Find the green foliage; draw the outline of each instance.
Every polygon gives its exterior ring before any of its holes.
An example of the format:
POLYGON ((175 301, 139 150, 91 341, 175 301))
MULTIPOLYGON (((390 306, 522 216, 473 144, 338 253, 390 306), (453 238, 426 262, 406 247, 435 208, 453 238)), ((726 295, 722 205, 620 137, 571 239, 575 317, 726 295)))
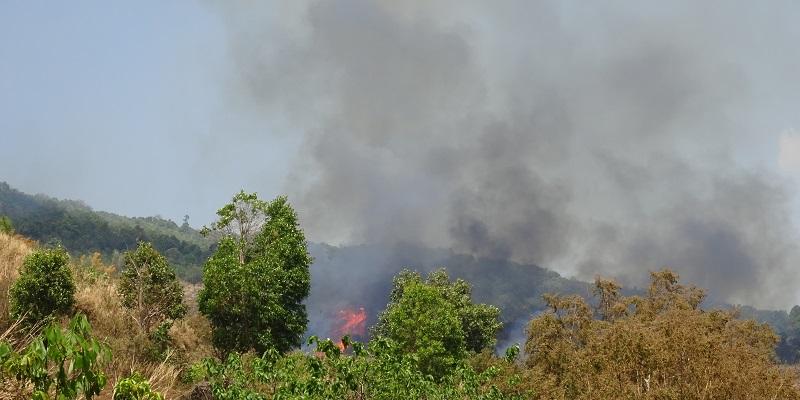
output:
POLYGON ((471 286, 465 281, 460 279, 452 282, 443 268, 429 274, 428 278, 424 281, 419 273, 406 270, 396 276, 387 309, 380 315, 378 324, 373 328, 373 334, 393 339, 408 351, 419 354, 422 370, 439 376, 458 360, 462 359, 464 350, 475 352, 492 348, 495 343, 495 336, 503 325, 499 320, 500 310, 494 306, 472 303, 471 286))
POLYGON ((10 290, 11 312, 13 318, 19 318, 23 317, 29 322, 37 322, 54 315, 70 313, 74 303, 75 284, 68 265, 69 257, 64 248, 58 247, 51 249, 37 250, 27 256, 20 271, 19 279, 12 286, 10 290))
MULTIPOLYGON (((460 364, 445 378, 438 380, 418 370, 416 356, 406 353, 391 340, 378 339, 365 346, 345 340, 352 349, 352 355, 345 356, 333 342, 310 337, 309 344, 316 344, 316 351, 313 355, 294 353, 283 356, 274 350, 266 352, 262 357, 244 357, 233 352, 224 363, 206 359, 205 364, 214 399, 306 399, 311 400, 334 399, 367 399, 386 400, 425 399, 473 399, 484 400, 521 399, 525 397, 504 392, 491 383, 499 370, 493 366, 479 372, 465 364, 460 364)), ((498 364, 505 364, 503 360, 498 360, 498 364)))
POLYGON ((464 333, 456 309, 436 287, 412 281, 404 284, 402 296, 395 302, 390 304, 382 318, 381 336, 395 341, 403 351, 415 355, 418 360, 418 366, 423 373, 439 378, 445 375, 451 370, 465 357, 464 333))
POLYGON ((11 220, 8 216, 2 215, 0 215, 0 232, 10 234, 14 233, 14 230, 13 225, 11 220))
POLYGON ((112 398, 114 400, 163 400, 164 396, 159 393, 152 390, 148 381, 136 374, 118 381, 114 388, 114 392, 112 398))
POLYGON ((131 218, 94 210, 79 201, 59 200, 41 195, 29 195, 13 189, 6 182, 0 182, 0 214, 13 219, 16 232, 44 243, 60 242, 73 255, 100 252, 106 261, 117 262, 114 255, 135 247, 139 241, 150 241, 156 249, 167 257, 182 278, 195 282, 199 281, 200 267, 210 254, 212 241, 204 237, 197 231, 188 227, 181 227, 172 221, 157 217, 131 218))
POLYGON ((242 190, 233 197, 230 203, 225 205, 217 211, 219 219, 209 226, 204 226, 201 230, 201 234, 207 236, 214 232, 219 232, 224 236, 234 238, 237 243, 239 262, 244 265, 245 259, 245 253, 251 249, 254 238, 267 218, 269 203, 259 199, 256 193, 247 193, 242 190))
POLYGON ((168 265, 167 261, 150 243, 140 242, 136 250, 125 254, 125 262, 119 285, 119 292, 124 306, 132 311, 134 318, 145 333, 150 333, 153 327, 161 324, 166 321, 181 318, 186 314, 186 308, 183 302, 183 289, 175 274, 174 270, 168 265))
POLYGON ((70 321, 68 329, 62 329, 57 323, 52 323, 43 330, 42 334, 33 340, 25 349, 17 354, 8 343, 0 343, 0 361, 4 377, 12 378, 23 383, 30 383, 33 387, 33 399, 56 399, 63 400, 76 399, 82 394, 87 400, 100 393, 106 383, 106 377, 101 369, 103 363, 109 360, 110 354, 106 346, 92 338, 90 325, 84 315, 79 314, 70 321))
POLYGON ((204 286, 198 300, 200 311, 209 318, 213 328, 212 338, 215 346, 225 352, 255 350, 260 353, 272 349, 283 352, 300 345, 307 323, 307 314, 303 301, 308 295, 310 288, 309 266, 312 260, 308 253, 306 241, 294 211, 283 196, 267 203, 258 200, 255 194, 249 195, 242 192, 218 212, 220 220, 211 227, 224 233, 216 251, 204 266, 203 278, 204 286))

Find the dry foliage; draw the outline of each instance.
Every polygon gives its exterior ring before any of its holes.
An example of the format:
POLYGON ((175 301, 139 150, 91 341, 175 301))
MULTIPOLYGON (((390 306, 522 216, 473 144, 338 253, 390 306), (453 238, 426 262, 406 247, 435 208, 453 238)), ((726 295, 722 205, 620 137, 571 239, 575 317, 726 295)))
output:
POLYGON ((34 242, 22 238, 22 237, 11 234, 0 232, 0 329, 4 329, 8 327, 9 322, 7 317, 10 311, 9 296, 9 290, 12 284, 19 277, 19 270, 25 257, 33 250, 35 246, 34 242))
POLYGON ((733 311, 702 311, 698 307, 704 296, 702 290, 677 284, 678 276, 670 270, 653 273, 650 289, 645 297, 621 297, 616 283, 597 279, 595 294, 600 298, 595 311, 579 296, 550 296, 546 299, 551 310, 531 321, 526 346, 528 374, 540 398, 605 399, 800 399, 796 373, 774 363, 774 348, 778 338, 767 325, 738 319, 733 311))

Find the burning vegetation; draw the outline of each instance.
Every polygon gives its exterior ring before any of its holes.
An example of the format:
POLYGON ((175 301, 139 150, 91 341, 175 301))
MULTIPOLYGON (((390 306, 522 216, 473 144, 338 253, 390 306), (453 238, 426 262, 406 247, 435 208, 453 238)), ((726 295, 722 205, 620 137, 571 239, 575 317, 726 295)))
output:
POLYGON ((345 308, 338 311, 337 316, 338 325, 335 330, 336 337, 336 342, 341 351, 345 351, 345 346, 342 340, 343 336, 348 336, 355 340, 362 341, 366 338, 366 325, 367 315, 364 307, 360 307, 356 308, 345 308))

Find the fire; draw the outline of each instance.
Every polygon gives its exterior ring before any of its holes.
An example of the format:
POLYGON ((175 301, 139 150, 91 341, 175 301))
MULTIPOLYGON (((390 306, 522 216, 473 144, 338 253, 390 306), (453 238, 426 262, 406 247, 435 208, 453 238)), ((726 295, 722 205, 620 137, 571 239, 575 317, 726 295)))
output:
POLYGON ((352 309, 343 309, 338 312, 338 318, 340 322, 339 326, 335 329, 335 333, 340 337, 337 345, 344 352, 345 347, 341 340, 342 337, 346 335, 362 338, 366 335, 366 321, 367 317, 364 307, 359 307, 358 310, 352 309))

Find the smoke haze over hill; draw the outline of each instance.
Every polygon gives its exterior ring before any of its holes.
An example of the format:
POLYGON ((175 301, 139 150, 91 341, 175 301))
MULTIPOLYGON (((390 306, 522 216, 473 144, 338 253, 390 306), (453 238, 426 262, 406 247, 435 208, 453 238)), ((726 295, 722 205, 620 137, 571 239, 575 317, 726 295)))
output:
POLYGON ((780 176, 751 162, 763 136, 762 101, 787 95, 787 91, 769 92, 785 82, 799 58, 783 53, 769 71, 760 59, 765 44, 774 49, 789 43, 781 15, 797 7, 787 2, 768 10, 746 2, 728 10, 694 3, 628 3, 623 7, 552 2, 458 3, 350 1, 294 3, 286 9, 271 3, 256 11, 251 5, 219 8, 227 23, 231 52, 237 71, 234 87, 238 104, 255 114, 281 114, 303 135, 287 190, 299 205, 304 225, 315 240, 343 243, 423 242, 478 256, 545 265, 586 278, 603 273, 637 285, 647 279, 646 271, 669 265, 686 279, 729 301, 758 304, 787 304, 794 300, 792 267, 798 260, 788 185, 780 176))
POLYGON ((796 265, 800 199, 793 190, 800 181, 800 100, 799 5, 794 2, 707 2, 429 1, 188 2, 155 8, 142 3, 98 7, 16 4, 0 5, 0 58, 11 61, 0 66, 0 178, 26 192, 81 199, 96 208, 126 215, 163 214, 178 222, 187 213, 195 227, 212 221, 214 210, 241 188, 268 198, 287 192, 311 241, 346 245, 375 244, 391 250, 399 243, 418 243, 478 257, 539 265, 587 280, 598 274, 617 278, 627 285, 643 285, 649 271, 668 265, 721 300, 765 307, 788 307, 798 302, 796 265))

